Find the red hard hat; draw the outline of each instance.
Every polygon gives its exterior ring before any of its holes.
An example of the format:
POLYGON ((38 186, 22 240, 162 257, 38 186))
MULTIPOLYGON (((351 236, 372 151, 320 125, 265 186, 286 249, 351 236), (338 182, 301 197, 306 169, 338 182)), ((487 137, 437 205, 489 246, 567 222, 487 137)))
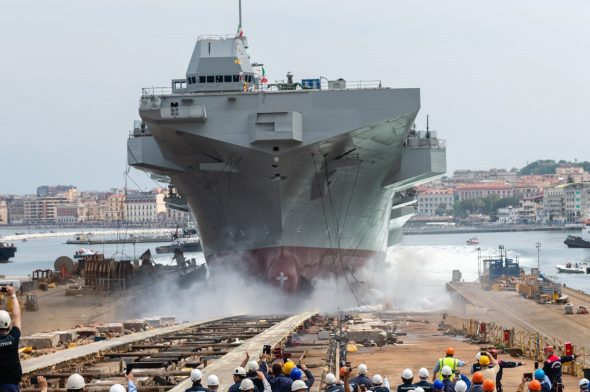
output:
POLYGON ((446 350, 446 355, 454 355, 454 349, 452 347, 448 347, 446 350))
POLYGON ((475 384, 482 384, 484 381, 484 376, 482 372, 480 371, 478 371, 474 373, 472 377, 472 382, 475 384))
POLYGON ((494 391, 495 387, 495 385, 494 381, 490 379, 486 379, 483 383, 483 390, 486 392, 490 392, 494 391))

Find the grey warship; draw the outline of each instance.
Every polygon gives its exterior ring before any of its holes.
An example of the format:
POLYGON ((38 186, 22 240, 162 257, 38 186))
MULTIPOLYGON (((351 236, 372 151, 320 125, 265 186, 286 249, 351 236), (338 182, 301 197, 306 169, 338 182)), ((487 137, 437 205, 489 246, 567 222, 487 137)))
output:
POLYGON ((400 242, 402 226, 415 211, 415 186, 443 175, 446 170, 446 145, 433 131, 419 132, 411 129, 420 107, 420 93, 418 88, 395 89, 383 87, 380 81, 353 82, 342 79, 314 78, 297 82, 290 72, 285 81, 269 83, 248 55, 248 39, 240 32, 230 36, 201 36, 197 40, 185 77, 172 80, 170 87, 143 89, 139 105, 140 121, 136 121, 127 145, 129 165, 168 179, 187 204, 197 223, 206 260, 214 272, 219 265, 244 271, 289 291, 296 291, 309 285, 315 277, 350 275, 368 263, 382 261, 388 247, 400 242))

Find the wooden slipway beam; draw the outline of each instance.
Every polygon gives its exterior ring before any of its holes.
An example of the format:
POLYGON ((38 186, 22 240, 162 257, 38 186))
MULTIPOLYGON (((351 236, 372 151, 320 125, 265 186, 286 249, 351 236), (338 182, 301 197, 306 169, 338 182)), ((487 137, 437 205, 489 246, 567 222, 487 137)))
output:
MULTIPOLYGON (((261 354, 263 346, 266 344, 273 346, 278 344, 307 320, 316 314, 312 312, 308 312, 292 316, 277 324, 258 335, 248 340, 222 357, 217 359, 202 370, 203 374, 203 379, 206 380, 207 375, 214 374, 218 376, 220 380, 219 391, 225 391, 233 384, 232 373, 235 368, 238 367, 243 360, 247 351, 252 359, 258 359, 258 355, 261 354)), ((182 392, 191 387, 192 383, 188 378, 169 391, 170 392, 182 392)))

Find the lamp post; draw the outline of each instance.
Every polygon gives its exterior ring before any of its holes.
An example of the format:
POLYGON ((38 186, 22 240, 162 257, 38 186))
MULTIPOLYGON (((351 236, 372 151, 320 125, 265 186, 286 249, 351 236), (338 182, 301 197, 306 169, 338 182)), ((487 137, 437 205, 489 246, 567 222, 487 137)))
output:
POLYGON ((542 245, 540 241, 537 241, 535 246, 536 246, 538 253, 538 272, 540 275, 540 249, 542 245))

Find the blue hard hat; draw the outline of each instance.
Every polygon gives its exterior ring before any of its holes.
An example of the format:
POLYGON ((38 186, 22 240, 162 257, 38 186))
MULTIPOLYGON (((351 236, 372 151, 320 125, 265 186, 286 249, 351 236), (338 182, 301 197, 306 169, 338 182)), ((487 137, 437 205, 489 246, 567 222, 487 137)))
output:
POLYGON ((543 369, 536 369, 534 373, 534 378, 539 381, 543 381, 545 377, 545 373, 543 369))
POLYGON ((293 381, 302 379, 301 378, 303 373, 302 372, 299 368, 296 367, 292 369, 290 373, 290 377, 293 381))
POLYGON ((441 390, 444 388, 444 385, 442 381, 438 379, 434 382, 433 387, 434 389, 441 390))

